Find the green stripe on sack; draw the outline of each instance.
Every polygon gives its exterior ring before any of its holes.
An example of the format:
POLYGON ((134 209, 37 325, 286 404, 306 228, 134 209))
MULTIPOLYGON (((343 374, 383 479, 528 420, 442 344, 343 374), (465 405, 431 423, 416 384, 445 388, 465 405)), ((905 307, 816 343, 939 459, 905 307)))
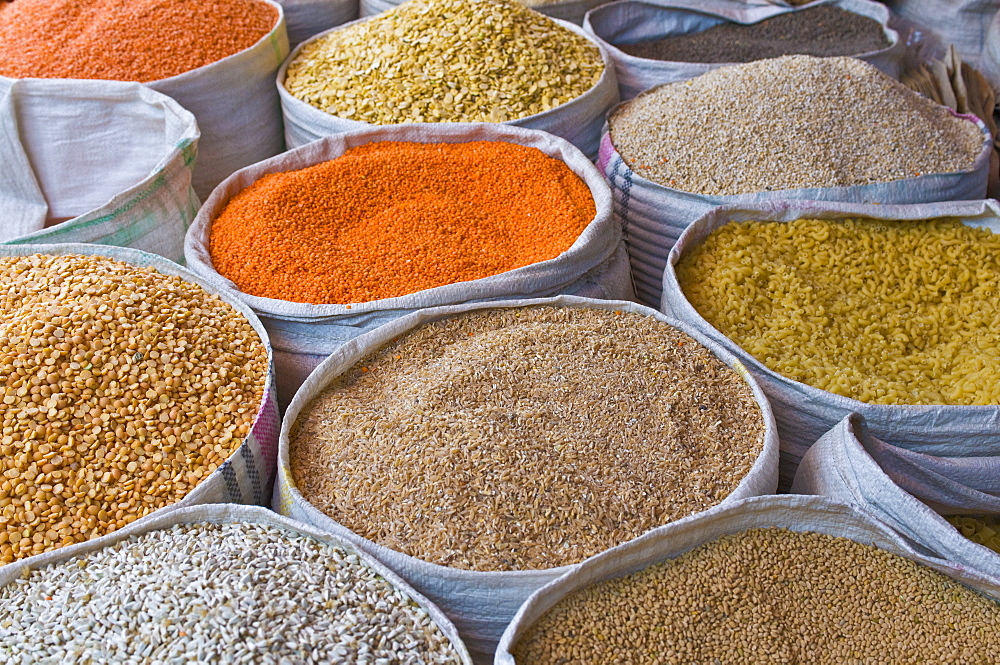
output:
POLYGON ((176 144, 176 148, 180 150, 186 167, 190 167, 197 157, 197 148, 193 139, 184 139, 176 144))
POLYGON ((52 228, 49 232, 37 235, 33 234, 23 238, 7 241, 3 243, 11 245, 36 243, 40 238, 57 238, 80 229, 84 229, 112 221, 122 214, 129 211, 156 192, 167 183, 165 175, 162 170, 152 182, 151 186, 138 195, 129 200, 127 204, 105 215, 86 221, 80 220, 62 224, 52 228))
POLYGON ((275 55, 275 59, 280 66, 284 59, 280 42, 278 39, 278 34, 277 30, 273 30, 270 35, 270 42, 275 55))

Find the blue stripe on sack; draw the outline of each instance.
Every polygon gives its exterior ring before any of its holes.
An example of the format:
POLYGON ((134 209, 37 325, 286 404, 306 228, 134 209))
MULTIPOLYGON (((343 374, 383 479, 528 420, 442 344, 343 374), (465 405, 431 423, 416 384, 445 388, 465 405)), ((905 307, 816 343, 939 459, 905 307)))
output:
POLYGON ((253 493, 253 500, 256 505, 263 505, 263 488, 260 479, 260 475, 256 463, 256 457, 253 453, 249 440, 245 440, 241 447, 241 453, 247 470, 247 474, 251 482, 253 493))
POLYGON ((630 276, 634 293, 638 293, 636 279, 631 266, 633 251, 631 246, 629 212, 631 193, 633 183, 632 178, 633 172, 625 163, 620 154, 616 153, 614 157, 614 164, 611 182, 613 186, 621 191, 621 196, 613 196, 613 202, 617 208, 617 215, 620 222, 622 233, 622 240, 630 265, 630 276), (624 174, 620 187, 618 187, 618 181, 624 168, 624 174))
POLYGON ((236 473, 230 460, 226 460, 220 468, 227 488, 229 502, 234 503, 242 503, 242 495, 237 478, 236 473))
POLYGON ((618 205, 618 214, 622 227, 623 239, 628 249, 629 243, 629 216, 630 194, 632 186, 632 171, 625 165, 621 156, 616 154, 614 158, 614 164, 612 178, 612 182, 621 193, 621 197, 616 197, 616 202, 618 205), (624 166, 624 174, 621 172, 624 166), (619 184, 619 177, 621 180, 619 184))

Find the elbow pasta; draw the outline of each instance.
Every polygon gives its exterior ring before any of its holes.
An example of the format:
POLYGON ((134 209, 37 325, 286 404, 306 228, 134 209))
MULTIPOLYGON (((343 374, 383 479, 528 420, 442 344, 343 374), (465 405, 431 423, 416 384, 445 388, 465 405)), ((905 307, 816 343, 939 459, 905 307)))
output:
POLYGON ((732 222, 712 232, 701 245, 688 251, 677 264, 677 278, 685 296, 702 317, 768 368, 791 379, 866 403, 904 405, 1000 405, 1000 236, 947 219, 907 221, 801 219, 791 222, 732 222))
POLYGON ((996 552, 1000 553, 1000 519, 996 516, 983 516, 979 517, 969 516, 951 516, 944 518, 965 537, 996 552))

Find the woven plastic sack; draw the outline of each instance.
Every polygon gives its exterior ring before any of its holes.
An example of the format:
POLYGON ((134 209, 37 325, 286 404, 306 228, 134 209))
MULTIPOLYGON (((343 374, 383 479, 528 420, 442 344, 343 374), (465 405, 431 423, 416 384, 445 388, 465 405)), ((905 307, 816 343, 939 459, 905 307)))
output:
POLYGON ((80 242, 131 247, 183 262, 183 237, 200 204, 190 185, 199 136, 194 117, 173 100, 136 83, 49 79, 0 79, 0 242, 50 244, 80 242))
POLYGON ((288 38, 290 47, 294 49, 297 45, 315 35, 334 27, 357 19, 359 10, 358 0, 276 0, 283 6, 287 25, 288 38))
MULTIPOLYGON (((563 27, 585 37, 600 48, 605 70, 596 84, 584 94, 571 101, 545 112, 498 124, 544 131, 567 140, 586 154, 591 161, 596 158, 606 112, 619 101, 617 84, 613 64, 607 52, 579 27, 564 21, 555 20, 563 27)), ((298 55, 305 44, 321 38, 335 30, 345 29, 372 17, 367 17, 323 33, 296 48, 282 66, 277 76, 277 86, 284 122, 286 143, 289 149, 299 147, 325 137, 350 131, 386 127, 338 117, 327 113, 291 95, 284 86, 288 66, 298 55)), ((429 126, 442 125, 456 125, 464 123, 421 123, 429 126)))
POLYGON ((570 296, 552 298, 472 304, 426 309, 396 320, 343 346, 314 371, 296 394, 286 412, 279 443, 279 467, 272 507, 282 514, 306 522, 351 541, 388 565, 439 606, 455 623, 478 663, 489 663, 500 635, 520 605, 532 592, 576 566, 564 566, 550 569, 509 572, 477 572, 432 564, 387 548, 361 537, 333 520, 307 502, 294 484, 289 467, 289 433, 300 413, 331 381, 366 355, 421 324, 478 309, 494 307, 523 307, 535 305, 575 306, 640 313, 670 324, 695 338, 747 380, 760 407, 766 424, 764 445, 760 455, 746 476, 722 504, 726 504, 748 496, 774 493, 777 483, 777 440, 767 400, 741 364, 725 351, 687 326, 667 318, 652 310, 630 302, 591 300, 570 296))
POLYGON ((521 608, 503 635, 498 647, 495 661, 496 665, 515 665, 512 649, 520 637, 551 608, 568 595, 606 580, 622 577, 677 557, 695 548, 724 536, 755 528, 778 527, 800 532, 815 532, 845 538, 876 547, 932 568, 958 582, 996 600, 1000 600, 1000 580, 984 572, 955 565, 939 559, 919 554, 902 538, 872 516, 858 509, 820 497, 792 496, 762 496, 719 507, 655 530, 626 544, 591 558, 572 571, 534 593, 521 608))
POLYGON ((621 231, 611 215, 611 198, 601 174, 578 150, 562 139, 541 132, 495 124, 439 123, 374 127, 330 137, 237 172, 219 187, 201 209, 186 238, 186 258, 192 271, 235 290, 237 285, 215 272, 207 247, 212 223, 232 197, 266 174, 300 169, 337 157, 350 148, 377 141, 403 141, 456 143, 482 140, 505 141, 533 147, 564 162, 588 184, 596 204, 596 216, 570 248, 556 258, 481 279, 451 284, 397 297, 349 305, 313 305, 240 294, 241 298, 255 310, 268 330, 276 353, 279 396, 284 407, 300 384, 317 365, 343 343, 393 319, 422 308, 474 301, 551 296, 562 293, 613 299, 630 299, 633 293, 627 258, 621 243, 621 231))
POLYGON ((1000 12, 990 22, 987 29, 979 70, 992 86, 995 92, 1000 93, 1000 12))
POLYGON ((182 506, 221 502, 266 505, 271 492, 276 463, 278 436, 280 423, 274 384, 274 363, 266 331, 250 308, 238 300, 233 293, 197 276, 173 262, 155 255, 131 249, 81 244, 62 244, 58 245, 34 245, 0 246, 0 256, 25 256, 34 254, 61 255, 71 254, 104 256, 136 266, 151 267, 164 274, 176 276, 199 285, 209 293, 217 295, 245 317, 257 333, 268 351, 269 370, 262 404, 249 433, 237 450, 215 471, 201 482, 176 504, 154 511, 151 515, 182 506))
POLYGON ((1000 437, 953 441, 944 440, 912 446, 903 441, 893 446, 872 436, 860 414, 850 414, 810 447, 799 466, 791 489, 796 494, 816 494, 863 507, 895 530, 917 543, 922 543, 939 557, 1000 576, 1000 554, 966 538, 941 516, 961 514, 1000 515, 1000 437))
POLYGON ((76 556, 83 556, 114 545, 133 537, 183 524, 205 523, 218 524, 255 524, 279 528, 343 549, 356 556, 366 565, 425 610, 436 625, 451 642, 465 664, 472 661, 454 626, 440 610, 417 592, 391 570, 347 541, 330 535, 308 525, 285 518, 265 508, 227 504, 209 504, 161 511, 137 521, 109 535, 42 554, 0 567, 0 588, 16 581, 27 571, 65 562, 76 556))
POLYGON ((886 3, 892 11, 908 21, 928 29, 945 45, 954 44, 962 59, 978 69, 982 57, 988 27, 1000 9, 1000 0, 890 0, 886 3))
POLYGON ((1000 203, 990 200, 914 205, 865 205, 811 201, 777 201, 755 205, 722 207, 706 214, 685 232, 669 255, 663 279, 662 312, 689 324, 737 356, 761 384, 773 408, 781 442, 781 488, 787 488, 793 479, 796 467, 811 445, 851 413, 863 415, 873 435, 891 444, 919 449, 929 446, 1000 446, 1000 406, 876 405, 854 400, 789 379, 769 369, 707 322, 690 304, 677 283, 675 267, 680 258, 703 241, 711 231, 731 221, 764 220, 786 222, 801 218, 836 219, 863 217, 885 220, 910 220, 940 218, 956 218, 971 226, 984 227, 1000 233, 1000 203))
POLYGON ((652 60, 629 55, 617 48, 614 44, 632 44, 637 42, 698 32, 726 23, 751 24, 775 16, 827 4, 873 19, 882 25, 884 34, 890 45, 880 50, 852 55, 868 62, 893 78, 898 78, 902 58, 906 49, 897 32, 888 27, 889 11, 885 6, 872 0, 826 0, 810 3, 808 7, 792 7, 775 4, 748 4, 739 0, 716 1, 708 8, 697 2, 648 3, 637 0, 620 0, 599 7, 588 12, 583 24, 584 30, 592 35, 605 47, 614 63, 621 99, 627 100, 656 85, 692 78, 732 63, 702 63, 652 60))
POLYGON ((982 121, 972 115, 954 115, 975 123, 983 134, 983 146, 970 171, 927 175, 882 183, 845 187, 778 190, 727 196, 711 196, 681 191, 651 181, 634 172, 613 146, 609 131, 603 135, 598 164, 610 185, 614 201, 615 218, 621 223, 629 255, 639 303, 659 308, 662 290, 663 271, 668 254, 685 228, 697 219, 718 206, 755 206, 783 200, 806 200, 874 204, 894 204, 981 199, 986 195, 992 144, 990 133, 982 121))
POLYGON ((285 149, 280 105, 274 85, 274 77, 289 51, 287 32, 282 6, 273 0, 262 0, 273 6, 280 15, 273 29, 251 47, 213 63, 182 74, 148 83, 149 87, 170 96, 195 115, 201 134, 193 187, 203 201, 219 183, 236 170, 280 153, 285 149))

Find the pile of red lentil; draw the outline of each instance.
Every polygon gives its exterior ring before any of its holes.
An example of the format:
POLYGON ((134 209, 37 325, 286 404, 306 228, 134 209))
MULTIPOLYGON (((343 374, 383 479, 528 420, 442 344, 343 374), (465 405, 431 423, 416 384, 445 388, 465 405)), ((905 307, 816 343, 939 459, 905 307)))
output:
POLYGON ((148 82, 170 77, 210 64, 248 48, 268 34, 276 25, 278 13, 274 7, 260 0, 18 0, 14 2, 0 2, 0 75, 11 77, 98 79, 148 82))
POLYGON ((265 176, 233 198, 211 226, 210 253, 215 269, 250 295, 314 304, 348 304, 395 297, 438 286, 486 277, 553 258, 570 248, 597 212, 589 187, 566 164, 534 148, 503 142, 450 143, 378 142, 351 149, 338 158, 303 169, 265 176))

